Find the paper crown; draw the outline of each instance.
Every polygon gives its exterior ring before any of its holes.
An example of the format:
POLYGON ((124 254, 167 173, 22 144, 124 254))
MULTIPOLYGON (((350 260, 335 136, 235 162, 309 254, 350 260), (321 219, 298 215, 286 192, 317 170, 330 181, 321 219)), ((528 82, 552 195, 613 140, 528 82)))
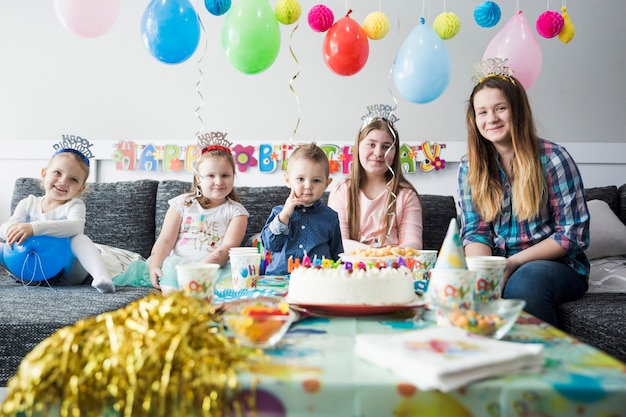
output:
POLYGON ((467 269, 467 266, 456 218, 452 218, 445 238, 441 248, 434 268, 437 269, 467 269))
POLYGON ((386 104, 375 104, 367 107, 367 113, 362 116, 361 119, 362 121, 361 130, 364 128, 376 119, 381 119, 386 121, 392 125, 399 120, 393 113, 396 108, 386 104))
POLYGON ((471 80, 476 84, 482 83, 486 79, 492 77, 498 77, 514 84, 516 84, 512 77, 514 72, 510 67, 506 66, 508 59, 498 58, 489 58, 474 65, 475 72, 471 80))
POLYGON ((61 153, 73 153, 79 156, 86 164, 89 168, 90 164, 89 159, 94 157, 94 156, 90 148, 94 145, 86 139, 75 135, 62 135, 62 140, 53 146, 54 152, 53 157, 61 153))
POLYGON ((210 132, 202 134, 197 137, 198 145, 198 157, 202 156, 206 152, 213 150, 220 150, 231 154, 230 146, 231 148, 232 143, 226 139, 227 133, 216 131, 218 132, 210 132))

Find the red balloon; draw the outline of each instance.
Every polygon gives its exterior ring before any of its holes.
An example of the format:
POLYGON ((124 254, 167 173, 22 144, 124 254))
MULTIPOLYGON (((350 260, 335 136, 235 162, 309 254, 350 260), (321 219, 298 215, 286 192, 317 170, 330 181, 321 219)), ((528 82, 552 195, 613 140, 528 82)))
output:
POLYGON ((326 65, 333 71, 339 75, 348 76, 353 75, 360 71, 366 63, 369 55, 369 44, 367 35, 359 24, 348 16, 346 16, 332 25, 326 34, 323 46, 323 54, 326 65))

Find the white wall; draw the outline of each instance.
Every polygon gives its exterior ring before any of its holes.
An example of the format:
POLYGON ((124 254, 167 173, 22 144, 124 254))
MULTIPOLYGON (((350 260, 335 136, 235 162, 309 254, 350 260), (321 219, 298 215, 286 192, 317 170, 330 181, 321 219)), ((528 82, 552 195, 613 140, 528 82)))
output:
MULTIPOLYGON (((141 40, 140 22, 148 0, 122 0, 119 17, 110 31, 100 37, 88 39, 71 34, 61 24, 54 11, 54 1, 0 1, 0 222, 9 216, 8 205, 15 177, 37 176, 62 134, 77 134, 101 145, 95 152, 100 161, 93 177, 101 181, 146 177, 174 177, 188 179, 186 174, 173 174, 117 171, 110 159, 110 144, 129 139, 142 143, 193 142, 197 131, 224 131, 233 142, 266 143, 288 143, 299 118, 295 142, 314 140, 320 143, 352 143, 367 105, 400 101, 396 113, 403 143, 437 142, 446 144, 447 169, 434 173, 416 173, 410 177, 421 193, 452 194, 455 188, 455 170, 453 166, 463 152, 465 136, 464 113, 474 66, 489 42, 520 8, 533 28, 537 17, 548 8, 559 11, 563 1, 499 0, 503 15, 497 27, 481 28, 473 21, 473 10, 483 0, 299 0, 304 12, 297 27, 281 25, 282 41, 279 57, 267 71, 257 75, 245 75, 232 68, 221 48, 221 32, 224 18, 209 15, 202 1, 192 0, 198 9, 206 32, 194 56, 180 65, 166 65, 148 53, 141 40), (396 51, 423 14, 429 25, 442 11, 456 12, 462 22, 458 36, 445 42, 451 56, 452 78, 444 94, 429 104, 413 104, 401 98, 387 79, 396 51), (322 61, 323 34, 312 31, 305 20, 309 9, 320 2, 332 8, 338 20, 351 7, 351 17, 361 23, 369 13, 379 9, 389 17, 392 29, 384 39, 370 42, 370 58, 362 71, 351 77, 336 76, 322 61)), ((626 31, 620 29, 626 20, 626 9, 622 0, 571 0, 566 3, 577 33, 570 44, 537 36, 543 51, 543 67, 539 80, 528 90, 541 136, 579 148, 573 154, 581 168, 586 186, 626 183, 626 116, 626 80, 624 76, 626 31)), ((282 184, 282 175, 239 174, 240 185, 282 184)))
MULTIPOLYGON (((499 0, 503 15, 498 25, 488 29, 475 24, 472 12, 482 0, 299 0, 304 12, 292 37, 294 26, 282 26, 282 44, 276 63, 259 75, 242 75, 228 63, 221 46, 221 33, 224 17, 210 16, 202 1, 195 0, 206 32, 206 50, 202 39, 194 57, 179 65, 165 65, 150 55, 142 44, 140 22, 148 0, 122 0, 119 17, 112 29, 99 38, 80 38, 63 28, 53 9, 54 1, 28 1, 0 0, 0 140, 58 140, 63 133, 77 134, 92 140, 175 140, 193 138, 198 130, 227 132, 235 141, 289 140, 299 116, 296 98, 288 84, 299 69, 300 75, 292 82, 300 103, 300 125, 296 134, 297 141, 352 141, 367 104, 393 102, 387 79, 397 48, 423 15, 429 24, 445 9, 456 13, 462 22, 458 36, 446 42, 452 61, 452 79, 446 91, 435 102, 414 105, 393 92, 399 101, 399 129, 404 140, 463 141, 465 137, 463 116, 475 62, 479 61, 488 43, 520 7, 532 27, 549 3, 551 10, 560 10, 562 0, 499 0), (351 17, 360 23, 380 6, 391 22, 391 30, 384 39, 370 42, 370 57, 364 69, 352 77, 341 77, 328 69, 322 59, 323 34, 312 31, 305 20, 309 9, 320 2, 330 6, 337 19, 343 17, 348 7, 353 9, 351 17), (296 63, 290 53, 290 45, 300 64, 296 63), (195 91, 197 82, 205 101, 195 91), (198 108, 203 124, 195 115, 198 108)), ((625 142, 626 123, 623 114, 626 102, 625 57, 626 31, 620 29, 626 19, 626 8, 621 0, 571 0, 566 3, 577 34, 570 44, 536 35, 543 50, 544 62, 541 75, 529 92, 542 135, 560 142, 625 142)))

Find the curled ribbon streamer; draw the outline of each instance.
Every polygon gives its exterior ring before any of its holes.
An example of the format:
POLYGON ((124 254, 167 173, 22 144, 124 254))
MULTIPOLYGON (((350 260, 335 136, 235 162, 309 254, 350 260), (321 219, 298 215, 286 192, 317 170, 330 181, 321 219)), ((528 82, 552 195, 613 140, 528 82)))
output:
POLYGON ((198 106, 195 110, 195 114, 201 124, 195 135, 195 139, 199 136, 203 129, 204 124, 200 112, 204 102, 204 98, 201 92, 200 87, 203 77, 203 72, 201 68, 201 64, 204 58, 207 48, 207 39, 205 30, 204 26, 200 17, 197 13, 198 7, 198 0, 196 3, 196 12, 199 23, 204 40, 204 47, 201 55, 197 62, 197 66, 199 74, 199 78, 195 85, 197 94, 200 98, 200 102, 198 106))
MULTIPOLYGON (((388 199, 388 204, 386 210, 386 216, 390 216, 391 219, 384 238, 377 243, 380 248, 389 238, 396 220, 395 205, 398 196, 391 190, 390 186, 395 176, 395 172, 391 166, 387 163, 387 169, 392 172, 392 177, 386 184, 387 191, 389 196, 388 199), (394 210, 390 212, 393 208, 394 210)), ((393 120, 393 112, 397 109, 398 103, 396 96, 395 96, 391 87, 391 83, 393 68, 393 64, 389 71, 387 83, 390 94, 394 102, 394 106, 389 114, 387 121, 389 128, 389 132, 391 133, 393 141, 393 146, 388 149, 385 154, 385 160, 386 162, 388 153, 395 147, 397 152, 399 151, 398 147, 397 138, 391 120, 393 120)))
POLYGON ((289 83, 290 90, 291 90, 295 97, 297 108, 298 114, 298 118, 295 126, 290 138, 290 141, 293 146, 294 142, 294 138, 297 132, 300 123, 301 117, 300 101, 298 95, 293 87, 293 83, 300 73, 300 64, 296 56, 293 51, 292 46, 292 40, 293 36, 299 25, 296 25, 292 31, 291 30, 290 39, 289 50, 294 60, 298 67, 297 71, 291 79, 289 83))

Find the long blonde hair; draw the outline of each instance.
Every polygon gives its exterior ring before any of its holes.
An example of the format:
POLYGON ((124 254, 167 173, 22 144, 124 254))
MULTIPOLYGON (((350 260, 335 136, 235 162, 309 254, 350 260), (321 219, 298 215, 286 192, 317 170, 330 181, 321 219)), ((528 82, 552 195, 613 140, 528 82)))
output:
POLYGON ((497 163, 498 154, 493 144, 481 135, 476 125, 474 102, 475 94, 485 88, 492 88, 501 90, 506 99, 510 114, 511 136, 514 153, 512 169, 515 176, 513 184, 513 212, 520 220, 527 220, 538 215, 547 195, 547 187, 540 159, 540 147, 527 94, 519 81, 512 76, 513 82, 497 77, 490 77, 475 86, 469 99, 466 118, 468 137, 468 149, 469 169, 465 186, 472 189, 472 201, 483 219, 489 222, 502 214, 502 204, 504 197, 504 190, 500 180, 497 163))
MULTIPOLYGON (((396 209, 396 199, 393 194, 397 195, 401 189, 410 189, 419 197, 417 191, 404 175, 401 169, 400 160, 400 142, 398 133, 392 124, 381 118, 376 118, 371 122, 360 130, 356 138, 353 148, 352 170, 351 174, 346 180, 349 184, 349 193, 350 197, 347 205, 350 240, 359 240, 360 230, 360 208, 359 201, 360 189, 365 183, 367 177, 364 169, 359 160, 359 145, 364 138, 373 130, 379 130, 386 131, 393 140, 393 145, 396 150, 393 161, 390 166, 392 170, 387 170, 385 177, 390 191, 387 200, 388 213, 395 213, 396 209)), ((386 232, 392 225, 392 216, 387 215, 385 218, 382 230, 386 232)))

